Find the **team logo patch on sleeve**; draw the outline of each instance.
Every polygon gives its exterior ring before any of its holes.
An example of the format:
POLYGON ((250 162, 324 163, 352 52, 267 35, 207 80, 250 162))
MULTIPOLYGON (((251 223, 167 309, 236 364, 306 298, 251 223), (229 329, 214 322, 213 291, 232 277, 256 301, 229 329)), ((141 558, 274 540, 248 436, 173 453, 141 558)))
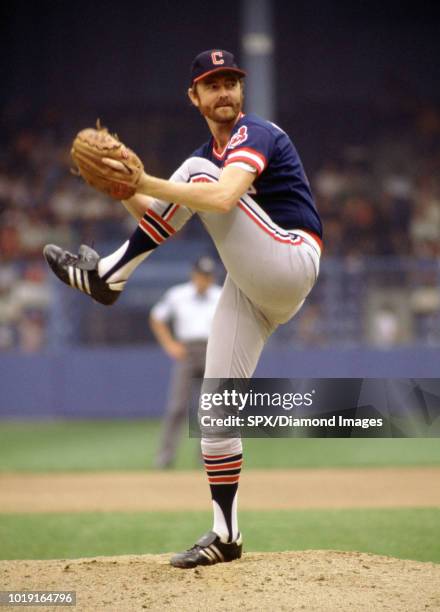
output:
POLYGON ((241 126, 238 131, 231 138, 228 145, 228 149, 232 149, 240 145, 246 141, 248 137, 248 135, 247 126, 241 126))

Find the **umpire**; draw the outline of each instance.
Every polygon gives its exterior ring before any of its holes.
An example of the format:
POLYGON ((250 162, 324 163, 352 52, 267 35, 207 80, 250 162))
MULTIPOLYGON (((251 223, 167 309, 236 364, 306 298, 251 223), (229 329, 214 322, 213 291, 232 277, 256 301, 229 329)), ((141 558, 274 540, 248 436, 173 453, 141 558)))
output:
POLYGON ((164 350, 175 362, 166 410, 162 438, 155 462, 156 467, 162 469, 171 467, 175 458, 179 438, 192 396, 194 378, 203 378, 207 342, 214 314, 220 295, 221 287, 215 284, 215 262, 209 257, 203 256, 194 264, 189 282, 171 287, 151 310, 150 317, 150 326, 157 340, 164 350))

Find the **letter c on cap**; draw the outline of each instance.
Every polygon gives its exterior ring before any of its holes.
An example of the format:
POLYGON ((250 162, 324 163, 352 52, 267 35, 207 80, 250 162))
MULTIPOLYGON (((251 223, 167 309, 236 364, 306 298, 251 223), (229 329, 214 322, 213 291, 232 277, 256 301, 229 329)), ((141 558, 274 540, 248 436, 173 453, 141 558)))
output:
POLYGON ((222 51, 215 51, 211 53, 211 55, 212 63, 215 65, 220 65, 224 64, 223 53, 222 51))

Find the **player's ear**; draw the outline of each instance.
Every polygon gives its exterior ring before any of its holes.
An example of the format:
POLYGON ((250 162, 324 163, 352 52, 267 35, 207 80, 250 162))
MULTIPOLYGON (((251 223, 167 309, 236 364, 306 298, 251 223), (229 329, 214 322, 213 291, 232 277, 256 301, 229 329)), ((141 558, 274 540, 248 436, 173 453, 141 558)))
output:
POLYGON ((189 98, 192 104, 198 108, 199 106, 199 100, 195 86, 194 88, 189 88, 187 92, 189 98))

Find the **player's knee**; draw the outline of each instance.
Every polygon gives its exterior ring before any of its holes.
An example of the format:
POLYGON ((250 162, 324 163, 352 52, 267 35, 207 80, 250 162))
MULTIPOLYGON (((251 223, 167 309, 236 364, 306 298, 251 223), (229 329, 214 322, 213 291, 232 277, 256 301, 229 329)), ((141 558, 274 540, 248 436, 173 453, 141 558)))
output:
POLYGON ((210 179, 218 180, 221 170, 215 164, 208 160, 203 158, 197 157, 191 157, 184 162, 185 170, 190 180, 192 177, 196 178, 206 173, 207 179, 212 178, 210 179))

